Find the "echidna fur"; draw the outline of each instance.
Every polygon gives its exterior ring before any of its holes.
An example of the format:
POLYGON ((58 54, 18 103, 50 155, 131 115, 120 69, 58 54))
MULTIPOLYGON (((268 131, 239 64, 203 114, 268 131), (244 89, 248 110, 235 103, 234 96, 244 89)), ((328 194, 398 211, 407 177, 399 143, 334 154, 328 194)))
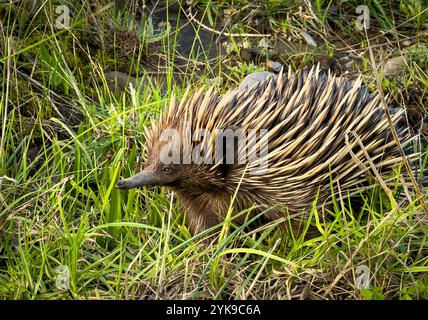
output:
MULTIPOLYGON (((119 182, 118 188, 129 188, 148 184, 165 185, 176 193, 185 212, 187 225, 193 233, 202 231, 220 222, 227 214, 233 195, 237 192, 232 206, 235 213, 256 205, 254 213, 267 209, 265 216, 273 220, 290 214, 307 213, 316 199, 317 206, 321 208, 331 201, 333 195, 338 198, 356 194, 364 187, 373 186, 380 174, 385 181, 396 181, 395 171, 403 162, 398 145, 394 140, 378 94, 371 94, 362 84, 361 77, 352 82, 313 68, 296 74, 289 71, 260 83, 245 91, 232 90, 221 96, 211 88, 205 93, 202 89, 192 95, 186 94, 179 104, 173 96, 168 110, 145 131, 148 158, 143 173, 119 182), (192 133, 202 128, 211 130, 228 128, 255 129, 268 128, 268 155, 261 160, 267 160, 267 170, 261 175, 248 174, 251 169, 257 170, 259 162, 228 165, 223 163, 203 164, 172 164, 173 179, 161 171, 164 165, 160 162, 159 152, 162 145, 160 135, 165 128, 175 128, 183 137, 185 133, 184 123, 190 124, 192 133)), ((400 143, 413 167, 420 158, 420 152, 414 148, 418 136, 412 134, 407 123, 405 109, 391 109, 390 112, 400 143)), ((401 174, 408 181, 403 167, 401 174)), ((235 145, 235 151, 240 152, 239 146, 235 145)), ((193 142, 193 146, 202 142, 193 142)))

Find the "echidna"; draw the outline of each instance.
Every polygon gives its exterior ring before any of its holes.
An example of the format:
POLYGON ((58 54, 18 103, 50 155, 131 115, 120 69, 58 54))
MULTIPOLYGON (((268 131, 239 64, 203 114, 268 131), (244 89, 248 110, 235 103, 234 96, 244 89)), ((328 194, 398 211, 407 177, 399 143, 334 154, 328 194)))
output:
MULTIPOLYGON (((331 201, 332 195, 339 197, 355 194, 369 177, 381 174, 385 181, 393 177, 393 172, 403 161, 397 144, 393 137, 378 94, 371 94, 361 83, 361 77, 352 82, 312 68, 296 74, 289 71, 259 83, 245 91, 231 90, 222 96, 209 89, 206 93, 202 90, 190 96, 186 94, 179 104, 172 98, 167 112, 145 132, 146 140, 147 162, 143 171, 118 183, 117 187, 123 189, 152 185, 166 186, 174 190, 186 213, 186 222, 191 232, 198 233, 217 224, 227 214, 233 195, 237 192, 232 206, 236 213, 255 205, 258 210, 272 209, 266 211, 266 217, 273 220, 289 214, 308 212, 316 198, 319 207, 331 201), (226 141, 231 134, 232 140, 226 141)), ((389 109, 402 148, 411 162, 420 156, 418 152, 413 152, 412 143, 415 139, 407 125, 405 109, 389 109)))

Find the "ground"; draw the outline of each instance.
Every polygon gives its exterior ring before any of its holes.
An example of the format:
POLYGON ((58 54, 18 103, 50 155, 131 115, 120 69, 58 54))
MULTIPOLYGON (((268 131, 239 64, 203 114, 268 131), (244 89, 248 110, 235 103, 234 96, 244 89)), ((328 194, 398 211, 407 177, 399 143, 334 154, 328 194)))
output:
POLYGON ((276 222, 261 225, 256 229, 226 221, 219 227, 219 241, 210 247, 202 245, 203 236, 190 235, 175 195, 162 188, 121 191, 113 187, 118 179, 136 173, 145 161, 143 130, 166 106, 173 93, 180 97, 188 86, 195 88, 214 86, 220 93, 237 86, 248 73, 264 70, 276 72, 282 67, 296 71, 315 65, 351 80, 361 75, 367 88, 387 94, 391 107, 407 109, 410 127, 421 136, 422 168, 427 161, 428 111, 428 7, 424 0, 325 1, 321 0, 258 1, 236 0, 164 1, 48 0, 0 2, 0 69, 1 75, 0 122, 0 297, 4 299, 387 299, 428 299, 427 189, 421 188, 422 198, 408 190, 404 201, 399 195, 402 188, 399 178, 390 198, 379 186, 361 196, 359 209, 353 209, 339 200, 330 211, 315 209, 301 223, 304 231, 300 234, 284 233, 276 222), (312 228, 318 232, 316 236, 305 236, 312 228))

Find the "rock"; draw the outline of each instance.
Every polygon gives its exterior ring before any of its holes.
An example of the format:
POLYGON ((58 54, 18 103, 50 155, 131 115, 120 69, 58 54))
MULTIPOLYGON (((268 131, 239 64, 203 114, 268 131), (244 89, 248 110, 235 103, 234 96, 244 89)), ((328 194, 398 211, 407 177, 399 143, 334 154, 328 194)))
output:
POLYGON ((305 40, 307 44, 313 47, 317 47, 317 44, 313 37, 306 32, 307 31, 301 30, 300 32, 302 36, 305 40))
POLYGON ((350 70, 352 67, 354 63, 353 61, 349 61, 344 64, 345 69, 350 70))
POLYGON ((405 60, 404 56, 399 56, 389 59, 384 65, 384 76, 388 77, 389 76, 393 76, 402 73, 405 67, 405 60))
POLYGON ((238 91, 241 91, 246 90, 252 87, 257 83, 265 80, 269 78, 269 77, 273 77, 275 74, 270 72, 264 71, 260 72, 255 72, 250 74, 245 77, 239 85, 238 87, 238 91))
POLYGON ((136 78, 119 71, 113 71, 105 73, 105 76, 109 89, 113 92, 117 89, 119 93, 122 93, 125 89, 129 88, 129 83, 132 83, 134 89, 136 89, 136 86, 137 82, 136 78))
POLYGON ((412 41, 410 40, 405 40, 402 42, 402 46, 405 47, 410 47, 412 45, 412 41))
POLYGON ((283 67, 284 66, 280 63, 275 61, 269 60, 267 62, 267 66, 269 69, 274 71, 275 72, 280 72, 283 67))
POLYGON ((158 75, 153 78, 147 75, 138 79, 125 73, 118 71, 111 71, 105 73, 105 77, 107 82, 108 88, 114 93, 122 94, 125 90, 129 91, 130 87, 129 85, 132 84, 132 87, 136 90, 140 87, 146 87, 151 88, 151 84, 156 88, 160 88, 161 92, 165 92, 167 90, 166 79, 162 75, 158 75))

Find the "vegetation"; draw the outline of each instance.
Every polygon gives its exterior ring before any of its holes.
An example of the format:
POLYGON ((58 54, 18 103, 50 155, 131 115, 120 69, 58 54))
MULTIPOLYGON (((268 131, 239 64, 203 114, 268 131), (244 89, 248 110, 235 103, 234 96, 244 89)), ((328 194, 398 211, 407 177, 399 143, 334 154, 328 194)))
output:
MULTIPOLYGON (((190 235, 175 196, 163 188, 120 191, 114 187, 119 177, 127 177, 137 172, 144 161, 143 130, 164 109, 172 95, 182 95, 187 86, 198 87, 216 84, 221 92, 237 85, 247 74, 257 70, 272 69, 278 64, 296 70, 315 64, 352 79, 361 74, 370 90, 379 90, 376 81, 377 71, 382 77, 381 89, 389 95, 392 106, 408 109, 410 125, 420 133, 424 167, 427 161, 428 49, 428 9, 424 0, 297 1, 198 0, 190 4, 173 1, 138 1, 34 0, 0 4, 0 297, 4 299, 202 299, 428 299, 428 240, 427 216, 420 198, 405 189, 405 200, 399 195, 403 188, 399 174, 390 198, 379 185, 360 195, 358 208, 338 199, 332 209, 316 210, 315 203, 308 219, 300 220, 301 234, 285 233, 277 226, 285 220, 249 228, 253 218, 241 226, 235 224, 233 215, 217 227, 219 240, 213 247, 200 245, 206 234, 190 235), (364 3, 369 10, 369 29, 355 27, 360 18, 355 7, 364 3), (370 59, 370 50, 374 53, 375 66, 370 59)), ((237 215, 248 215, 250 209, 237 215)))

